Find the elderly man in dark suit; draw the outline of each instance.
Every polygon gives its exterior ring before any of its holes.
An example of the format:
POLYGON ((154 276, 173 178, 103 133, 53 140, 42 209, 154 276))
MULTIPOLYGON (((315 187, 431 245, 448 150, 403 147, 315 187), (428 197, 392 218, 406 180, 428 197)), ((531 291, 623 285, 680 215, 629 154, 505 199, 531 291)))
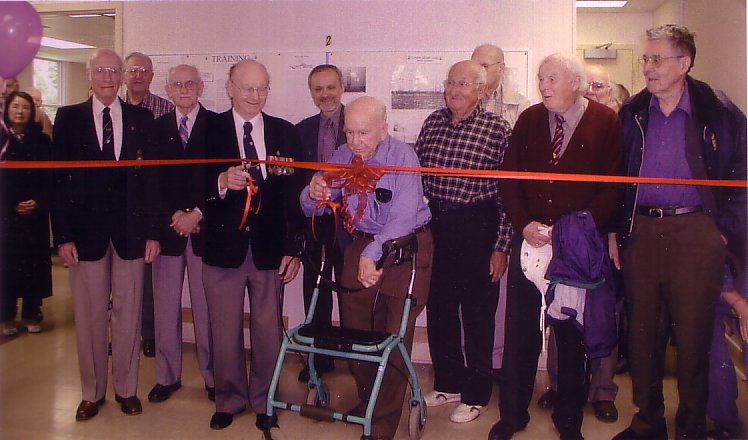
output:
MULTIPOLYGON (((72 294, 83 399, 76 412, 76 420, 86 420, 94 417, 105 400, 107 384, 108 344, 110 331, 108 307, 110 292, 113 305, 111 319, 112 376, 116 399, 121 405, 122 411, 129 415, 139 414, 143 409, 136 395, 138 374, 141 306, 144 262, 151 262, 160 252, 154 221, 156 184, 148 167, 115 167, 66 169, 59 173, 58 189, 52 215, 54 237, 63 261, 70 266, 70 285, 72 294)), ((100 48, 87 63, 87 75, 93 96, 85 102, 60 108, 56 116, 53 153, 58 160, 87 161, 110 161, 149 158, 153 120, 150 112, 125 103, 116 96, 122 81, 122 60, 114 51, 100 48)))
POLYGON ((296 197, 301 188, 299 176, 288 169, 244 161, 271 157, 298 159, 299 136, 295 128, 290 122, 262 113, 269 91, 270 78, 265 66, 253 60, 244 60, 230 67, 226 88, 233 107, 215 118, 208 131, 208 157, 235 160, 228 168, 223 164, 211 168, 206 175, 206 205, 204 215, 205 250, 203 276, 211 323, 216 394, 216 412, 209 423, 212 429, 222 429, 230 425, 235 414, 243 412, 248 403, 257 415, 256 425, 261 431, 277 427, 277 417, 266 415, 267 396, 281 341, 281 287, 296 276, 300 265, 294 237, 303 227, 303 215, 296 197), (251 310, 250 326, 251 350, 249 384, 247 378, 243 333, 243 310, 246 287, 249 291, 251 310))
MULTIPOLYGON (((160 195, 159 227, 161 231, 161 255, 153 262, 153 270, 156 354, 156 384, 147 396, 150 402, 160 402, 166 400, 181 387, 182 357, 182 337, 181 300, 184 275, 187 270, 199 368, 209 397, 214 398, 214 389, 210 325, 202 278, 204 239, 200 228, 205 202, 205 166, 197 165, 162 166, 159 173, 160 195)), ((168 70, 166 91, 177 108, 157 119, 155 124, 158 159, 202 159, 206 157, 207 123, 217 114, 204 108, 198 100, 202 94, 204 85, 199 72, 193 65, 179 65, 168 70)))
MULTIPOLYGON (((312 69, 307 78, 311 96, 320 113, 303 120, 296 125, 301 137, 302 155, 304 161, 326 163, 338 147, 346 142, 343 120, 343 106, 340 101, 344 91, 341 71, 335 65, 323 64, 312 69)), ((345 245, 341 241, 346 241, 341 227, 337 232, 333 214, 327 213, 315 218, 314 235, 311 230, 311 220, 307 222, 306 235, 306 256, 304 260, 303 289, 305 311, 308 312, 321 261, 321 252, 324 247, 327 262, 323 275, 329 279, 334 271, 337 280, 342 276, 343 250, 345 245)), ((333 304, 331 287, 326 284, 321 284, 314 318, 312 324, 319 327, 328 327, 332 325, 332 314, 333 304)), ((315 359, 315 369, 320 375, 334 370, 333 359, 318 355, 315 359)), ((309 183, 316 170, 301 170, 305 185, 309 183)), ((309 379, 309 370, 307 365, 299 374, 298 380, 306 383, 309 379)))

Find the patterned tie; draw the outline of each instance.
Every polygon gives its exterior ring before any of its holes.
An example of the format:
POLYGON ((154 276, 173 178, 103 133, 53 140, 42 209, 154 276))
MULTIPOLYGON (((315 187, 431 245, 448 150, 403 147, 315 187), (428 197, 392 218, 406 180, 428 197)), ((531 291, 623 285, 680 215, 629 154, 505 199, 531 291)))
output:
POLYGON ((564 139, 563 125, 564 121, 564 117, 560 114, 556 113, 555 116, 556 125, 552 142, 552 155, 551 164, 555 165, 558 164, 560 157, 564 139))
POLYGON ((102 148, 103 156, 104 160, 116 160, 114 148, 114 140, 113 125, 110 113, 110 108, 106 106, 103 110, 103 120, 102 118, 103 125, 102 148))
POLYGON ((186 115, 181 117, 179 127, 178 129, 180 137, 182 142, 183 148, 187 148, 186 147, 189 137, 189 135, 187 126, 188 116, 187 117, 186 115))
POLYGON ((334 126, 332 119, 327 118, 323 131, 321 140, 322 142, 319 149, 319 156, 318 158, 319 162, 327 162, 333 154, 335 150, 336 146, 336 134, 334 126))
MULTIPOLYGON (((252 129, 253 128, 251 122, 245 122, 243 126, 244 130, 243 141, 245 154, 245 158, 249 160, 254 159, 259 159, 256 148, 251 135, 252 129)), ((253 163, 255 164, 248 164, 250 175, 257 185, 260 185, 263 181, 263 176, 259 164, 253 163)))

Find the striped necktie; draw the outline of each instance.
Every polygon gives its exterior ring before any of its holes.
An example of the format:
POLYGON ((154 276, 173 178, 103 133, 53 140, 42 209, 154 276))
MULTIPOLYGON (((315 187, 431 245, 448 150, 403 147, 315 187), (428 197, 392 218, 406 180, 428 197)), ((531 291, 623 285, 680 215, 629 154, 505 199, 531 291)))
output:
POLYGON ((552 148, 552 155, 551 164, 555 165, 558 164, 561 155, 564 138, 563 125, 564 121, 564 117, 560 114, 556 113, 555 116, 556 125, 552 142, 551 144, 552 148))
POLYGON ((183 148, 187 148, 186 147, 189 137, 189 135, 187 126, 188 116, 187 117, 186 115, 181 117, 179 127, 178 129, 180 137, 182 142, 183 148))
POLYGON ((102 149, 104 160, 116 160, 114 145, 114 140, 113 125, 110 113, 110 108, 106 106, 103 110, 102 127, 103 127, 102 134, 102 149))

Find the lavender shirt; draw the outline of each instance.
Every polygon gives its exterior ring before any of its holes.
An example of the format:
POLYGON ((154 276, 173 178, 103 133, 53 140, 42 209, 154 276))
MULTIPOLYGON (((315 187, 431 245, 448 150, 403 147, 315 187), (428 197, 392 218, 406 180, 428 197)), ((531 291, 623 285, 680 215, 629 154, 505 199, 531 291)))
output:
MULTIPOLYGON (((395 239, 410 234, 416 229, 427 224, 431 218, 431 213, 424 200, 420 173, 387 171, 376 183, 376 188, 391 192, 391 200, 377 200, 375 193, 369 193, 365 215, 354 223, 355 229, 374 235, 374 241, 367 246, 361 254, 376 261, 382 256, 382 245, 386 240, 395 239)), ((378 146, 374 156, 364 164, 371 166, 382 165, 416 167, 420 166, 417 156, 410 146, 388 135, 378 146)), ((324 208, 315 211, 318 202, 310 199, 308 185, 301 191, 300 200, 301 206, 306 216, 322 215, 324 208)), ((350 164, 353 158, 351 151, 346 144, 336 150, 329 163, 350 164)), ((358 197, 354 195, 348 198, 348 214, 353 216, 358 206, 358 197)), ((337 199, 342 189, 332 189, 331 200, 337 199)))
MULTIPOLYGON (((649 106, 649 119, 644 146, 643 160, 640 175, 642 177, 693 178, 693 174, 687 162, 686 155, 686 127, 691 115, 691 104, 687 83, 678 105, 668 117, 661 112, 658 98, 652 94, 649 106)), ((695 186, 686 185, 640 184, 638 192, 637 205, 651 207, 673 207, 701 205, 701 199, 695 186)))

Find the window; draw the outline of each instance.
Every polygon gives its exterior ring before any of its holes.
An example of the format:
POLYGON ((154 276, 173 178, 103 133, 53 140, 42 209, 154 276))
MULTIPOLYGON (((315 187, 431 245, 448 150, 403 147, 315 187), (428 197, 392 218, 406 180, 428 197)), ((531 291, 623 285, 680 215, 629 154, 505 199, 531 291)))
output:
POLYGON ((41 92, 43 102, 42 107, 51 119, 54 120, 57 109, 61 106, 62 101, 62 93, 61 62, 52 60, 36 58, 33 63, 33 79, 34 87, 38 88, 41 92))

